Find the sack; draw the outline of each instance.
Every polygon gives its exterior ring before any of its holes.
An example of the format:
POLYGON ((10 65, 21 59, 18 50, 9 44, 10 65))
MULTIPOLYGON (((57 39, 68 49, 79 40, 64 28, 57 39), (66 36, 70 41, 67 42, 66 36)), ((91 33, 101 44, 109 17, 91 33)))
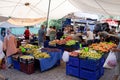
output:
POLYGON ((64 62, 68 62, 69 60, 69 52, 65 51, 64 52, 62 58, 64 62))
POLYGON ((3 43, 0 39, 0 59, 3 59, 5 55, 3 52, 3 43))
POLYGON ((110 51, 110 52, 103 66, 105 68, 109 68, 110 69, 114 68, 117 64, 117 60, 116 56, 114 52, 110 51))

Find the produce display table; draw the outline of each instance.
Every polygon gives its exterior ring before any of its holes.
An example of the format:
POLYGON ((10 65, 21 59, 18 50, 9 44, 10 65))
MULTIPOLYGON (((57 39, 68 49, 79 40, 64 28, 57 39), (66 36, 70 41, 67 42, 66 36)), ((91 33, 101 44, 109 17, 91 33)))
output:
POLYGON ((47 48, 57 48, 62 50, 63 53, 65 51, 63 50, 69 51, 73 51, 79 49, 79 42, 75 42, 77 43, 71 46, 68 46, 64 44, 61 45, 57 44, 53 45, 49 45, 50 40, 49 42, 48 40, 44 42, 44 47, 47 48))
POLYGON ((51 52, 49 53, 51 57, 49 58, 43 59, 45 58, 41 59, 38 59, 40 63, 40 70, 43 71, 47 70, 55 66, 57 64, 55 63, 60 64, 58 61, 60 61, 60 60, 62 56, 62 52, 61 51, 59 52, 51 52))
MULTIPOLYGON (((19 57, 22 56, 18 54, 18 56, 17 54, 15 59, 13 55, 13 64, 15 69, 19 70, 28 74, 30 74, 34 72, 33 70, 33 66, 34 66, 36 70, 36 66, 40 68, 38 69, 42 72, 47 70, 55 66, 56 65, 60 65, 60 61, 62 57, 62 51, 59 49, 44 48, 43 49, 42 47, 41 52, 39 50, 33 49, 34 53, 30 54, 31 53, 31 51, 30 50, 32 49, 27 49, 29 50, 26 52, 30 52, 30 53, 27 53, 25 54, 32 56, 34 56, 35 60, 31 63, 27 64, 28 63, 23 64, 25 63, 21 61, 19 57), (39 64, 36 65, 36 59, 39 64), (28 70, 31 69, 31 71, 28 70)), ((26 58, 28 57, 24 57, 26 58)), ((28 59, 24 59, 26 60, 28 59)))

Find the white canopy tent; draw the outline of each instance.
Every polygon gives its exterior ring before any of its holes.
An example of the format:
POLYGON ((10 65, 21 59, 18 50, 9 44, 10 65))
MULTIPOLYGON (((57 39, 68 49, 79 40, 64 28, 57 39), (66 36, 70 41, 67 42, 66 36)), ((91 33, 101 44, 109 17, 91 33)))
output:
MULTIPOLYGON (((50 7, 50 18, 60 18, 64 16, 69 13, 78 11, 78 10, 82 12, 103 14, 112 15, 120 15, 119 12, 120 14, 119 6, 120 8, 120 0, 51 0, 50 7)), ((49 2, 49 0, 0 0, 0 15, 3 16, 19 18, 36 18, 47 17, 48 8, 49 2)))
MULTIPOLYGON (((50 5, 50 9, 49 16, 50 19, 56 19, 61 18, 66 15, 70 13, 79 11, 80 12, 84 12, 97 14, 114 15, 118 15, 119 17, 120 9, 119 11, 120 4, 120 0, 52 0, 51 1, 50 5)), ((19 25, 23 23, 23 21, 26 25, 25 20, 26 18, 28 22, 30 18, 31 19, 46 18, 48 14, 49 1, 51 0, 5 0, 0 0, 0 16, 10 17, 19 19, 22 18, 21 22, 18 22, 16 25, 18 24, 19 25)), ((10 23, 16 24, 15 23, 15 22, 13 23, 13 21, 10 23)), ((28 24, 27 24, 28 26, 31 22, 28 24)), ((35 22, 34 24, 36 24, 35 22)))
MULTIPOLYGON (((36 18, 47 17, 48 12, 49 0, 0 0, 0 15, 8 17, 21 18, 36 18)), ((70 0, 51 0, 50 7, 50 15, 49 17, 54 19, 58 18, 62 18, 64 16, 69 13, 78 11, 78 9, 73 6, 69 1, 70 0)))
POLYGON ((113 15, 120 16, 120 8, 119 10, 120 6, 120 0, 70 0, 68 1, 72 3, 71 4, 75 6, 75 7, 79 9, 83 12, 89 13, 100 14, 108 15, 112 15, 115 16, 113 15))

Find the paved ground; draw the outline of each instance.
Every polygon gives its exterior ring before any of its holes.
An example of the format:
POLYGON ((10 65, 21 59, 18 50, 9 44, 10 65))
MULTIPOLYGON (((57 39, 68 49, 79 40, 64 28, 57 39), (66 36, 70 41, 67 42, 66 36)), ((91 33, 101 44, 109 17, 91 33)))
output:
MULTIPOLYGON (((83 79, 78 79, 78 78, 67 75, 66 76, 65 69, 65 64, 63 63, 62 62, 61 66, 58 66, 54 68, 47 71, 41 73, 40 71, 36 71, 34 74, 28 75, 22 72, 18 71, 14 69, 2 70, 0 70, 0 74, 1 74, 9 78, 9 80, 81 80, 83 79)), ((101 80, 112 80, 113 74, 113 70, 111 70, 105 69, 105 73, 104 74, 100 79, 101 80)))

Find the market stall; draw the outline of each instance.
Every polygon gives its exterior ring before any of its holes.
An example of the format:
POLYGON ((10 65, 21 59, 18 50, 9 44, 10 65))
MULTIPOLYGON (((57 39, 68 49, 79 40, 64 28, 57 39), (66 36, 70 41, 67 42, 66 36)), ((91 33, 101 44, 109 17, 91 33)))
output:
POLYGON ((69 60, 66 64, 66 73, 67 75, 71 75, 77 77, 81 79, 94 80, 98 80, 100 79, 103 74, 104 76, 104 67, 103 67, 105 60, 106 59, 105 54, 109 54, 107 53, 109 52, 111 48, 116 47, 116 44, 115 44, 111 42, 102 42, 98 43, 97 44, 95 43, 88 47, 85 47, 79 50, 75 51, 69 53, 69 60))
POLYGON ((26 74, 30 74, 35 73, 33 72, 37 69, 35 68, 40 68, 38 69, 42 72, 47 70, 50 69, 56 65, 60 65, 60 61, 62 56, 62 51, 59 49, 43 48, 40 49, 39 47, 34 45, 29 44, 25 44, 27 45, 21 46, 19 47, 20 51, 19 54, 17 54, 13 56, 13 60, 14 68, 23 72, 28 73, 26 74), (36 63, 37 62, 39 63, 36 63))

